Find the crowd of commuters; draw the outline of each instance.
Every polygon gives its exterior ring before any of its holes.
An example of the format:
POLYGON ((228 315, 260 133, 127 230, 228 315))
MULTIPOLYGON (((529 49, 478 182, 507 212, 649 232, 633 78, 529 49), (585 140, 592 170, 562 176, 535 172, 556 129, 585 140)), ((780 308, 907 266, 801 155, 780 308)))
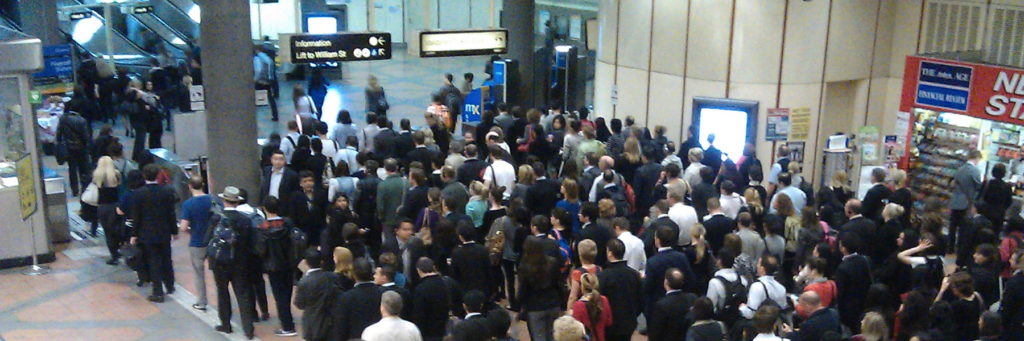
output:
MULTIPOLYGON (((367 114, 367 124, 356 123, 344 109, 332 125, 319 120, 322 101, 296 88, 296 119, 287 122, 288 134, 272 136, 262 150, 260 188, 227 187, 211 197, 201 177, 190 179, 191 195, 176 218, 172 212, 179 199, 164 185, 166 173, 149 161, 136 171, 121 155, 123 147, 114 139, 96 139, 96 171, 80 180, 97 186, 99 219, 105 230, 123 220, 125 228, 106 231, 114 265, 122 241, 142 250, 138 285, 152 285, 151 301, 160 302, 175 288, 170 243, 179 233, 188 233, 191 265, 196 274, 197 309, 206 310, 205 274, 207 264, 214 275, 221 332, 230 333, 233 295, 246 337, 253 337, 253 324, 270 319, 266 282, 276 302, 279 336, 301 336, 308 340, 509 340, 512 321, 525 321, 530 340, 629 340, 637 331, 653 340, 1016 340, 1024 337, 1024 220, 1004 181, 1005 167, 998 164, 986 182, 976 168, 981 156, 972 151, 957 171, 950 203, 912 193, 904 170, 873 169, 871 187, 862 199, 852 194, 845 172, 835 173, 829 186, 813 187, 783 144, 770 165, 760 162, 751 144, 735 160, 715 148, 712 134, 703 148, 693 127, 679 144, 669 140, 662 125, 647 129, 631 119, 590 120, 586 111, 575 113, 498 105, 483 112, 482 121, 462 136, 453 136, 458 115, 447 107, 461 92, 449 74, 424 115, 425 126, 414 127, 408 118, 395 123, 383 112, 367 114), (291 305, 303 311, 301 321, 293 321, 291 305)), ((77 150, 90 149, 91 128, 71 115, 57 135, 77 150)), ((386 112, 383 90, 373 79, 367 90, 368 105, 386 112)))

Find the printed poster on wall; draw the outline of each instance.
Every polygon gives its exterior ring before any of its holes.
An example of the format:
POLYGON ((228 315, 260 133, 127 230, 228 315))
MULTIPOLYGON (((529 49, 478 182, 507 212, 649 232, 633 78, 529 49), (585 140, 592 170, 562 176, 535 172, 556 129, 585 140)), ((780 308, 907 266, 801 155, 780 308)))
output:
POLYGON ((903 151, 898 140, 898 135, 885 135, 884 141, 886 160, 889 163, 898 162, 901 156, 903 151))
POLYGON ((579 15, 570 15, 569 38, 578 40, 582 38, 582 17, 579 15))
POLYGON ((857 137, 861 142, 862 161, 867 164, 871 164, 878 161, 878 150, 879 146, 878 143, 880 138, 878 128, 873 126, 864 126, 859 129, 857 137))
POLYGON ((790 155, 793 162, 804 163, 805 147, 805 142, 788 142, 787 145, 789 146, 791 153, 790 155))
POLYGON ((789 133, 789 122, 790 108, 767 108, 766 126, 765 141, 786 141, 789 133))
POLYGON ((799 108, 794 108, 790 114, 789 119, 789 135, 788 140, 793 141, 806 141, 809 135, 810 121, 810 108, 806 107, 799 108))

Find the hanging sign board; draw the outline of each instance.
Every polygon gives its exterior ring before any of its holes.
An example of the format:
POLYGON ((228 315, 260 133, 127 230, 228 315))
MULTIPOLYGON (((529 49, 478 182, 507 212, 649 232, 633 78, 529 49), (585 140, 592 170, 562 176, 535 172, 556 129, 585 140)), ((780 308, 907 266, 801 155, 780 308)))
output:
POLYGON ((1024 124, 1024 70, 982 64, 968 63, 913 56, 908 56, 904 73, 904 81, 899 112, 911 113, 913 108, 917 108, 961 114, 978 118, 1019 125, 1024 124))
POLYGON ((790 108, 767 108, 766 139, 768 141, 783 141, 787 140, 789 132, 789 124, 790 108))
POLYGON ((803 107, 799 108, 794 108, 790 114, 789 118, 790 128, 788 140, 791 141, 806 141, 809 135, 810 121, 810 109, 807 107, 803 107))
POLYGON ((470 56, 475 55, 490 55, 507 53, 508 33, 507 29, 495 29, 491 30, 462 30, 440 31, 424 31, 420 33, 420 57, 470 56))
POLYGON ((20 207, 21 216, 23 221, 29 219, 37 210, 37 196, 35 184, 35 178, 33 170, 33 164, 31 155, 27 155, 16 161, 16 170, 18 181, 18 187, 20 207))
POLYGON ((392 51, 391 34, 384 32, 377 32, 373 33, 345 33, 323 34, 297 34, 289 36, 289 53, 291 63, 317 63, 380 60, 386 60, 391 58, 392 51))

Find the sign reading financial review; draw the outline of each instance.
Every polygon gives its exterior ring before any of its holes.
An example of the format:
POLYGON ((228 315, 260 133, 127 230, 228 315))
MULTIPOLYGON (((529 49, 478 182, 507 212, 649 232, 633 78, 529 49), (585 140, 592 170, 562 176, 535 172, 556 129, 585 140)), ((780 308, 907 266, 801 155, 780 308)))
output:
POLYGON ((390 33, 345 33, 323 34, 304 34, 290 35, 289 40, 291 63, 318 63, 375 60, 386 60, 391 58, 392 51, 390 33))

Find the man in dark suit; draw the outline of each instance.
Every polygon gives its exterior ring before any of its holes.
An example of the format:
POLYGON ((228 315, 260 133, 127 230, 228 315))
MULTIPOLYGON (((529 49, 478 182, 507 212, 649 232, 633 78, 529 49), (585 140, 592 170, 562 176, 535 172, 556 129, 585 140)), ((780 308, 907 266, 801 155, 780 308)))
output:
POLYGON ((354 287, 339 297, 332 313, 334 324, 334 336, 339 339, 344 340, 361 338, 362 332, 366 327, 375 323, 381 319, 380 308, 381 290, 372 280, 372 268, 368 260, 364 258, 357 258, 353 264, 353 276, 357 283, 354 287))
MULTIPOLYGON (((557 179, 557 176, 548 177, 543 163, 539 162, 534 162, 532 166, 535 174, 537 178, 534 184, 529 187, 526 192, 526 197, 524 201, 532 212, 542 214, 548 214, 553 209, 560 198, 561 185, 557 179)), ((557 175, 553 171, 551 175, 557 175)))
POLYGON ((252 238, 253 234, 252 222, 248 215, 237 210, 237 206, 244 201, 244 197, 239 189, 228 185, 218 197, 222 200, 224 208, 222 215, 216 216, 217 223, 212 226, 220 226, 231 230, 234 234, 234 242, 230 244, 230 259, 223 259, 211 258, 210 263, 216 285, 220 323, 216 330, 220 332, 232 333, 231 323, 232 307, 229 286, 233 289, 235 298, 240 314, 243 331, 248 338, 252 340, 254 333, 253 323, 256 319, 256 308, 254 290, 255 276, 262 276, 255 260, 256 256, 253 252, 252 238))
POLYGON ((652 313, 650 322, 648 324, 648 335, 650 341, 671 340, 677 340, 679 336, 686 335, 688 328, 692 322, 688 314, 691 305, 697 299, 693 293, 686 293, 682 291, 685 285, 684 273, 676 268, 669 268, 661 278, 665 292, 664 296, 659 298, 651 309, 652 313))
POLYGON ((389 237, 394 234, 392 230, 397 226, 398 219, 402 216, 397 215, 398 209, 402 204, 408 187, 408 183, 399 172, 399 163, 396 159, 390 158, 384 161, 384 167, 387 175, 377 187, 376 195, 375 214, 382 225, 382 232, 389 237))
POLYGON ((452 280, 438 273, 432 260, 426 257, 422 257, 416 263, 416 269, 419 273, 421 281, 415 288, 413 295, 413 316, 412 320, 420 330, 424 340, 441 340, 444 336, 449 313, 457 303, 461 311, 461 296, 457 284, 452 280))
POLYGON ((530 225, 530 235, 525 238, 528 239, 537 239, 541 245, 542 244, 545 255, 558 259, 560 263, 565 261, 559 249, 559 246, 557 242, 548 236, 552 228, 549 217, 542 215, 536 215, 531 218, 530 225))
POLYGON ((451 336, 453 341, 489 340, 490 330, 487 317, 482 314, 484 306, 487 301, 484 293, 476 290, 469 290, 463 297, 463 307, 466 312, 466 317, 455 326, 451 336))
POLYGON ((459 239, 462 244, 453 250, 451 254, 451 270, 452 278, 456 280, 464 291, 476 290, 484 294, 489 298, 494 294, 490 291, 492 280, 489 276, 491 274, 490 267, 489 253, 485 246, 475 242, 475 228, 470 224, 460 224, 457 228, 459 239))
POLYGON ((400 316, 404 319, 408 320, 412 315, 412 293, 406 288, 396 285, 395 280, 396 272, 395 268, 389 265, 384 265, 376 268, 374 275, 374 283, 380 286, 382 292, 394 291, 400 295, 402 299, 402 302, 409 302, 409 304, 404 304, 400 316))
MULTIPOLYGON (((824 339, 824 334, 830 331, 841 333, 841 326, 838 314, 833 310, 821 305, 820 297, 815 291, 809 290, 801 294, 798 301, 804 311, 809 312, 808 318, 801 323, 799 330, 794 332, 790 331, 789 338, 795 341, 818 340, 824 339)), ((783 330, 791 329, 788 325, 784 325, 783 330)))
MULTIPOLYGON (((576 239, 577 243, 588 238, 597 244, 597 256, 594 263, 602 267, 607 265, 606 247, 609 240, 613 238, 613 234, 609 227, 597 224, 597 220, 599 215, 597 204, 593 202, 584 202, 581 206, 579 216, 579 220, 581 224, 581 230, 579 238, 576 239)), ((572 247, 576 250, 576 244, 572 247)))
POLYGON ((659 198, 654 195, 656 185, 660 179, 662 171, 664 167, 657 162, 660 150, 655 150, 651 148, 645 148, 643 155, 643 160, 644 164, 635 172, 631 184, 634 190, 636 197, 636 211, 640 214, 646 214, 659 198))
POLYGON ((371 250, 371 254, 375 257, 379 256, 382 238, 382 228, 377 217, 377 193, 378 187, 382 181, 377 175, 378 164, 376 160, 364 160, 363 163, 366 173, 357 183, 358 198, 352 204, 358 217, 359 225, 369 230, 366 237, 367 245, 371 250))
POLYGON ((964 225, 960 226, 958 233, 958 244, 955 249, 956 253, 956 266, 965 267, 975 264, 972 257, 977 246, 983 243, 988 243, 989 241, 982 240, 980 233, 984 229, 992 230, 993 226, 992 222, 983 215, 979 213, 980 209, 979 205, 984 205, 980 202, 976 201, 970 209, 968 213, 970 217, 964 225))
POLYGON ((860 321, 864 307, 864 303, 869 288, 872 283, 870 262, 867 257, 859 254, 862 243, 859 234, 847 234, 840 237, 839 246, 843 259, 837 268, 835 274, 835 280, 838 293, 837 297, 838 309, 840 313, 840 320, 856 334, 860 331, 860 321))
POLYGON ((646 265, 644 282, 645 304, 645 315, 651 318, 656 301, 665 295, 665 289, 663 283, 664 275, 668 269, 673 268, 679 269, 685 277, 686 288, 695 288, 696 277, 692 271, 690 263, 686 255, 681 252, 675 250, 670 247, 678 242, 678 233, 667 226, 659 226, 654 240, 658 251, 653 257, 649 258, 646 265))
POLYGON ((426 183, 427 179, 423 171, 419 169, 413 169, 409 175, 409 185, 411 188, 406 192, 404 200, 399 210, 398 216, 412 219, 416 219, 418 214, 429 205, 428 196, 429 188, 426 183))
POLYGON ((454 207, 457 207, 457 198, 449 197, 442 197, 442 217, 447 220, 451 222, 457 226, 462 222, 468 223, 472 227, 472 218, 465 214, 455 211, 454 212, 454 207))
POLYGON ((468 187, 472 181, 482 181, 481 175, 483 170, 487 167, 488 163, 486 161, 479 159, 477 144, 467 144, 463 153, 466 159, 457 171, 457 181, 468 187))
POLYGON ((873 245, 882 245, 874 242, 882 243, 883 241, 878 240, 877 227, 874 221, 862 215, 862 208, 861 201, 857 199, 850 199, 845 206, 845 211, 849 221, 839 229, 839 238, 842 239, 845 235, 850 234, 857 235, 859 241, 863 243, 864 248, 858 248, 858 251, 867 256, 872 257, 872 261, 880 262, 884 261, 884 256, 875 254, 873 245))
POLYGON ((469 198, 468 190, 466 186, 456 180, 456 170, 451 166, 445 166, 441 167, 441 179, 443 183, 443 186, 441 191, 444 198, 450 198, 453 200, 449 209, 454 212, 461 213, 465 213, 465 206, 467 205, 469 198))
POLYGON ((657 248, 655 245, 655 236, 659 226, 665 226, 671 228, 678 236, 679 230, 678 225, 668 216, 668 212, 671 206, 666 199, 659 199, 653 207, 653 214, 656 218, 647 226, 640 236, 640 237, 644 242, 645 253, 648 259, 652 257, 657 253, 657 248))
POLYGON ((719 191, 716 190, 713 184, 716 172, 709 167, 704 167, 700 169, 700 174, 701 182, 693 186, 691 196, 693 206, 697 213, 698 218, 702 221, 709 213, 707 205, 708 199, 719 197, 719 191))
POLYGON ((704 220, 703 224, 706 230, 706 238, 711 248, 712 254, 717 254, 719 249, 723 246, 725 236, 733 232, 736 226, 735 221, 727 216, 722 212, 720 203, 718 197, 714 197, 707 200, 707 207, 710 214, 704 220))
POLYGON ((399 271, 407 277, 408 281, 407 286, 411 288, 420 280, 415 268, 416 260, 426 255, 425 247, 422 240, 418 237, 414 235, 414 223, 412 219, 402 218, 395 229, 394 233, 386 238, 382 247, 382 253, 386 252, 393 253, 397 259, 397 267, 396 271, 399 271))
POLYGON ((325 220, 327 197, 325 190, 321 187, 316 185, 313 173, 309 171, 302 171, 299 176, 300 180, 300 189, 294 192, 289 196, 290 200, 287 206, 287 217, 291 219, 297 227, 306 232, 309 237, 309 241, 313 245, 319 245, 319 239, 325 220))
POLYGON ((583 156, 584 164, 584 169, 580 177, 579 183, 580 185, 580 194, 579 198, 583 201, 588 201, 591 189, 596 179, 602 175, 602 171, 598 166, 600 156, 592 153, 588 153, 583 156))
POLYGON ((178 232, 174 207, 177 201, 175 193, 170 188, 156 184, 156 179, 161 170, 159 166, 151 164, 144 167, 142 173, 147 185, 134 191, 130 218, 133 223, 132 234, 130 241, 132 245, 139 245, 146 256, 149 275, 152 282, 152 295, 147 298, 150 302, 163 302, 164 287, 169 295, 174 292, 174 280, 170 244, 172 237, 176 240, 178 232))
POLYGON ((396 147, 398 136, 390 127, 390 123, 386 117, 382 116, 378 118, 379 133, 374 138, 372 143, 374 147, 373 151, 376 159, 396 158, 404 157, 396 154, 396 147))
POLYGON ((715 140, 716 136, 715 134, 709 134, 707 137, 707 142, 709 143, 709 147, 704 151, 703 156, 701 163, 708 167, 712 169, 716 175, 720 169, 722 163, 722 159, 723 153, 717 148, 713 144, 715 140))
POLYGON ((403 157, 415 148, 415 144, 413 140, 413 134, 410 121, 407 119, 401 119, 400 126, 401 131, 398 134, 395 145, 396 149, 396 154, 403 157))
POLYGON ((642 302, 641 292, 642 288, 641 276, 639 272, 629 267, 623 258, 625 254, 625 245, 618 239, 609 240, 607 247, 608 266, 598 273, 598 277, 602 294, 606 296, 613 313, 613 322, 606 330, 606 339, 610 341, 629 341, 637 326, 637 317, 641 312, 640 302, 642 302))
POLYGON ((408 167, 413 161, 420 162, 427 169, 433 165, 435 160, 442 157, 432 150, 426 147, 425 141, 426 137, 422 130, 412 133, 412 138, 415 144, 414 148, 406 154, 402 155, 404 166, 408 167))
POLYGON ((326 269, 321 268, 323 258, 321 253, 314 248, 310 248, 305 253, 303 257, 310 268, 303 276, 296 286, 295 295, 293 302, 297 308, 303 310, 302 318, 303 340, 324 341, 329 340, 333 327, 333 322, 330 315, 338 288, 336 285, 337 277, 332 268, 326 269))
POLYGON ((260 201, 270 196, 275 196, 282 202, 289 202, 288 196, 299 189, 299 181, 298 174, 294 171, 286 167, 285 153, 279 150, 274 150, 271 155, 271 166, 264 168, 261 179, 260 201))
POLYGON ((872 187, 866 193, 862 201, 863 215, 879 224, 884 222, 881 216, 882 210, 887 203, 893 192, 885 185, 886 171, 882 168, 874 168, 871 173, 872 187))

